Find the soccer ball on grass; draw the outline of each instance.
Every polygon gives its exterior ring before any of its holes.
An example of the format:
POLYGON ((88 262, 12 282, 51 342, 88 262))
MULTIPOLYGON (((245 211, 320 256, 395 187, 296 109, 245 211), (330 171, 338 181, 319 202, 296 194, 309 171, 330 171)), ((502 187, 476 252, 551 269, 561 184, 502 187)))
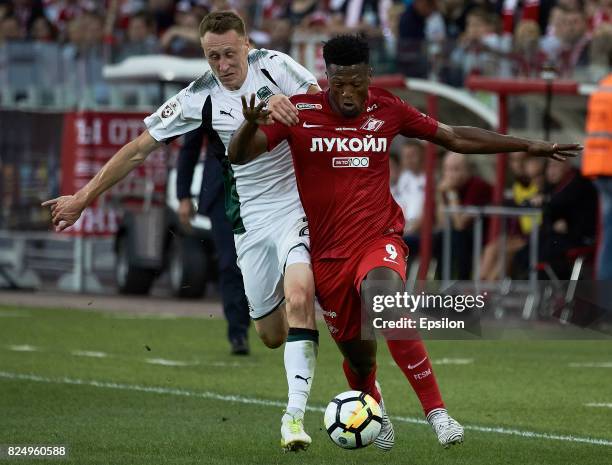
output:
POLYGON ((328 404, 324 416, 325 427, 332 441, 337 445, 346 449, 356 449, 368 446, 376 439, 380 432, 382 424, 382 414, 380 406, 370 395, 360 391, 347 391, 338 395, 328 404))

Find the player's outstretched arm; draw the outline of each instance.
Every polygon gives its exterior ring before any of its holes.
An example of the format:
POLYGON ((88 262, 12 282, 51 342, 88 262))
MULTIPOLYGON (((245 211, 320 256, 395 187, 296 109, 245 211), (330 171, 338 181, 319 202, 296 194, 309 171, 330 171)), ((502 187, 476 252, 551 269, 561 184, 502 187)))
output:
POLYGON ((431 141, 455 152, 467 154, 474 153, 493 153, 526 152, 531 156, 546 157, 556 160, 563 161, 570 157, 576 157, 583 148, 580 144, 560 144, 544 141, 521 138, 504 135, 480 128, 468 126, 450 126, 440 123, 436 133, 431 141))
POLYGON ((264 132, 259 129, 259 124, 270 124, 270 111, 264 109, 265 104, 264 100, 255 107, 255 95, 251 94, 250 102, 247 106, 246 98, 242 96, 243 113, 245 120, 233 135, 228 148, 228 157, 231 163, 240 165, 245 164, 254 159, 261 154, 267 151, 267 137, 264 132))
POLYGON ((151 152, 160 145, 147 131, 146 131, 137 138, 122 147, 84 187, 72 195, 63 196, 43 202, 41 206, 50 206, 52 215, 52 221, 57 231, 61 231, 73 225, 78 219, 84 209, 88 206, 100 195, 126 176, 131 171, 142 163, 151 152))

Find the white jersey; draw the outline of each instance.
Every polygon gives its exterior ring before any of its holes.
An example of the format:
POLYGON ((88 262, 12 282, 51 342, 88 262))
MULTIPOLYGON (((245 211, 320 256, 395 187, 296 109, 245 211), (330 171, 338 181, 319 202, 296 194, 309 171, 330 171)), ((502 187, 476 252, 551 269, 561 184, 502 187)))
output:
POLYGON ((248 57, 248 72, 245 81, 240 89, 233 91, 224 88, 210 70, 165 103, 154 113, 144 120, 151 136, 158 141, 169 141, 202 125, 209 136, 209 144, 217 144, 222 155, 221 162, 224 172, 226 212, 232 224, 234 232, 239 234, 251 229, 261 228, 301 206, 296 186, 294 170, 290 151, 287 140, 246 165, 231 165, 226 155, 230 139, 243 121, 241 96, 246 96, 248 101, 251 94, 256 94, 256 104, 263 100, 267 101, 273 94, 293 95, 306 92, 311 85, 316 85, 317 81, 311 73, 287 55, 279 52, 260 49, 250 51, 248 57))

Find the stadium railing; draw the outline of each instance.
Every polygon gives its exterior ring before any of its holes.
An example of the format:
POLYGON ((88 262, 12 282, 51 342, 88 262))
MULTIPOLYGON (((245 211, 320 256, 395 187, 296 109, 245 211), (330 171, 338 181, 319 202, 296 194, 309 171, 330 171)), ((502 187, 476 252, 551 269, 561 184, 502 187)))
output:
POLYGON ((443 287, 447 287, 451 282, 452 249, 451 244, 452 224, 450 215, 454 213, 462 213, 473 217, 472 277, 473 287, 478 291, 484 289, 495 292, 502 296, 508 295, 511 287, 517 292, 525 294, 521 315, 523 319, 533 319, 536 315, 535 310, 542 306, 548 306, 547 313, 551 314, 551 297, 555 294, 562 302, 559 318, 563 323, 571 318, 571 304, 575 296, 578 281, 585 278, 583 274, 585 263, 594 257, 595 246, 573 248, 564 253, 564 259, 572 266, 569 281, 564 284, 558 277, 550 264, 539 260, 539 224, 538 220, 542 212, 540 208, 486 206, 482 207, 470 206, 443 207, 442 270, 441 274, 443 287), (532 228, 529 234, 528 246, 529 250, 528 281, 526 287, 520 283, 513 283, 511 278, 507 276, 506 270, 507 230, 506 225, 508 218, 533 217, 532 228), (498 262, 502 275, 500 279, 493 283, 483 283, 480 279, 480 267, 485 239, 483 233, 485 220, 498 217, 501 222, 499 241, 501 246, 498 262), (539 281, 539 276, 542 271, 548 279, 544 281, 539 281))

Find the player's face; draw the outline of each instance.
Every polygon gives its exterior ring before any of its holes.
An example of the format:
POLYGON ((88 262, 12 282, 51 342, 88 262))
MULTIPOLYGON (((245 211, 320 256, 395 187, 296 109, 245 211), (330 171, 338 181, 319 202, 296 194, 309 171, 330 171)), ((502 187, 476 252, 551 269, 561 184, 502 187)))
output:
POLYGON ((249 43, 247 38, 239 34, 234 29, 221 34, 216 34, 208 31, 201 39, 201 43, 206 57, 213 72, 220 81, 223 86, 229 90, 238 90, 242 85, 246 79, 248 68, 248 59, 249 43))
POLYGON ((362 64, 347 66, 340 66, 332 64, 327 67, 327 75, 329 80, 330 94, 330 103, 333 109, 349 119, 357 116, 365 110, 368 94, 368 87, 370 83, 371 70, 367 64, 362 64))

